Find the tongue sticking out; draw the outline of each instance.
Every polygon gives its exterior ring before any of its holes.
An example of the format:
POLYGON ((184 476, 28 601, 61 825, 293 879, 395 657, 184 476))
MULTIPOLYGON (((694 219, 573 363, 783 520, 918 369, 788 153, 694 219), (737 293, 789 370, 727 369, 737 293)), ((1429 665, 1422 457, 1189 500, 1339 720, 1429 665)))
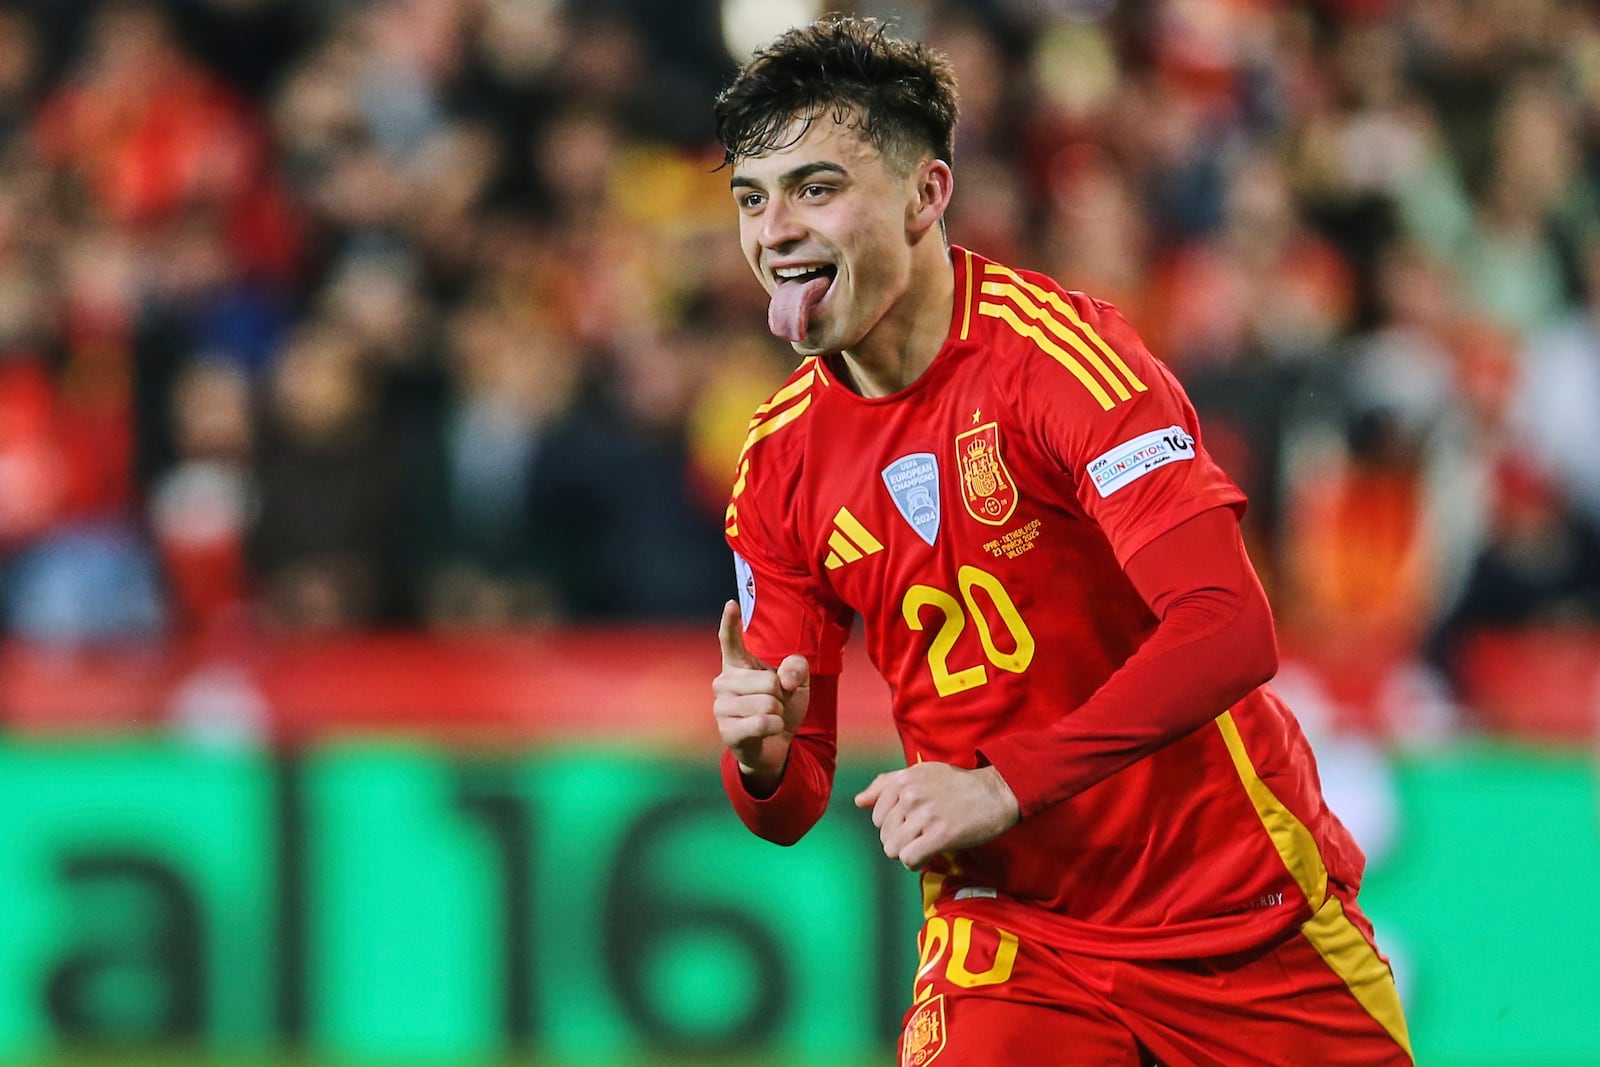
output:
POLYGON ((808 331, 810 312, 826 292, 831 283, 831 277, 824 275, 804 281, 780 282, 773 295, 769 309, 769 327, 772 333, 789 341, 798 343, 804 339, 808 331))

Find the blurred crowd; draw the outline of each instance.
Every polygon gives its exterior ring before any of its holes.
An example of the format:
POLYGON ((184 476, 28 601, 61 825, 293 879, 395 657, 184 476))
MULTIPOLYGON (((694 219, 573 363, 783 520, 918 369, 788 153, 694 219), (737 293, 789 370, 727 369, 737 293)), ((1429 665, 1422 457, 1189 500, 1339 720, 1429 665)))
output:
MULTIPOLYGON (((0 0, 0 633, 55 640, 96 640, 238 628, 289 631, 398 626, 449 629, 592 620, 713 620, 732 583, 721 512, 749 412, 785 374, 792 356, 765 331, 765 297, 744 266, 709 124, 711 99, 735 69, 739 25, 763 5, 699 0, 0 0)), ((1246 532, 1286 632, 1410 648, 1448 668, 1456 638, 1476 626, 1600 620, 1600 10, 1557 0, 906 0, 832 5, 884 17, 949 53, 963 87, 951 240, 1117 303, 1192 391, 1212 450, 1252 497, 1246 532)))

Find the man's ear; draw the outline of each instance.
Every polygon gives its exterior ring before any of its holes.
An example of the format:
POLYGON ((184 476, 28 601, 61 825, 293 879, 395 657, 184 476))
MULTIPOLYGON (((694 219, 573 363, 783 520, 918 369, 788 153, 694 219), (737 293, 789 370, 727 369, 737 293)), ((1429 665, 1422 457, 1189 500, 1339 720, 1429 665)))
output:
POLYGON ((942 160, 932 159, 921 164, 916 173, 915 199, 910 204, 907 217, 908 233, 915 241, 942 219, 948 207, 953 191, 953 173, 949 164, 942 160))

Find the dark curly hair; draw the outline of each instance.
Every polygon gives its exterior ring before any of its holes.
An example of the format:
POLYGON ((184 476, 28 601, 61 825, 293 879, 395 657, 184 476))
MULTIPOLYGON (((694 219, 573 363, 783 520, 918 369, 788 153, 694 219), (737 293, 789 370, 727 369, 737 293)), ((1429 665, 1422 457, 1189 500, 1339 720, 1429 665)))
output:
POLYGON ((716 133, 724 149, 724 166, 795 143, 818 117, 830 112, 837 121, 853 125, 893 167, 905 171, 927 155, 952 163, 957 107, 956 81, 947 58, 922 44, 889 35, 887 25, 876 19, 830 15, 806 27, 789 30, 755 53, 714 103, 716 133), (802 122, 798 135, 787 132, 796 118, 802 122))

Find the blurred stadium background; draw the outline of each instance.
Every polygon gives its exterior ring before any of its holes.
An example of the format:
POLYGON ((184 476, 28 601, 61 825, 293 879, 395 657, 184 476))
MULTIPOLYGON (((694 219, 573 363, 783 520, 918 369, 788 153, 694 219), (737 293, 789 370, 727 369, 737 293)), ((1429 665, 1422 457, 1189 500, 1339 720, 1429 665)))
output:
MULTIPOLYGON (((885 1063, 910 978, 915 895, 856 812, 838 811, 789 852, 750 839, 719 801, 707 699, 717 612, 733 581, 720 534, 721 505, 749 412, 787 371, 743 262, 708 126, 710 99, 754 43, 821 10, 804 0, 0 0, 0 1064, 827 1065, 885 1063)), ((1600 800, 1600 10, 1553 0, 902 0, 834 6, 887 17, 951 54, 964 89, 952 239, 1116 301, 1192 390, 1214 451, 1252 497, 1246 533, 1277 610, 1286 661, 1279 683, 1317 742, 1330 798, 1371 854, 1365 902, 1396 962, 1420 1063, 1446 1067, 1600 1065, 1600 800)), ((841 795, 897 760, 880 687, 857 652, 848 672, 841 795)))

